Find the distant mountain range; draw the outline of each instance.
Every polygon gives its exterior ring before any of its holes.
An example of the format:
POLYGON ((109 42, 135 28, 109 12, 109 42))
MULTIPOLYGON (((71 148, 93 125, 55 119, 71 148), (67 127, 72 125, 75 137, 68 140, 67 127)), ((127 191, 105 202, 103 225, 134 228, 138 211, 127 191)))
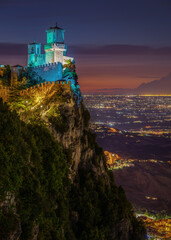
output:
POLYGON ((158 80, 154 80, 148 83, 144 83, 139 86, 139 87, 134 90, 136 93, 141 94, 171 94, 171 73, 168 74, 168 75, 158 80))
POLYGON ((171 74, 170 72, 167 76, 163 77, 162 78, 158 80, 154 80, 148 83, 142 83, 141 85, 134 89, 112 88, 114 89, 100 89, 98 93, 102 93, 117 94, 140 94, 144 95, 148 94, 157 95, 169 95, 167 94, 171 95, 171 74))

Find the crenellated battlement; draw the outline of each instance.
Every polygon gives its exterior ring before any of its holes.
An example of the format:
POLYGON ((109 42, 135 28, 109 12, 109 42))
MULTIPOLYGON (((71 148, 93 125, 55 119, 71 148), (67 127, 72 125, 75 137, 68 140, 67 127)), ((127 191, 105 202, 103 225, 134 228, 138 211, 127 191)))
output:
MULTIPOLYGON (((62 80, 60 80, 55 82, 47 82, 41 83, 29 88, 21 90, 19 93, 20 96, 28 96, 32 94, 40 92, 44 94, 45 94, 53 88, 53 90, 57 91, 61 85, 66 93, 67 92, 71 93, 71 82, 67 82, 62 80)), ((10 91, 10 88, 8 87, 0 86, 0 98, 2 98, 3 102, 7 102, 10 91)))
POLYGON ((53 62, 55 63, 50 63, 37 66, 32 67, 32 69, 39 69, 47 67, 51 67, 56 66, 60 63, 58 62, 53 62))
POLYGON ((60 80, 58 81, 50 82, 46 82, 38 84, 34 86, 20 91, 20 96, 25 96, 29 95, 33 93, 40 92, 45 93, 50 90, 51 90, 53 86, 56 91, 61 85, 63 87, 66 92, 71 92, 71 84, 69 81, 68 83, 65 81, 60 80))

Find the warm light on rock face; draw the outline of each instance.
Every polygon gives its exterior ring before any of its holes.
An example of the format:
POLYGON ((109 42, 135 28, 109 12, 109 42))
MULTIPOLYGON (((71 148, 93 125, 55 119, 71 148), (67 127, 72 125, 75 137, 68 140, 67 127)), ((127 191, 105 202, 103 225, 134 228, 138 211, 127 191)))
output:
POLYGON ((72 96, 71 85, 70 83, 62 82, 57 82, 49 83, 45 82, 33 87, 28 88, 19 92, 19 96, 15 98, 16 99, 12 101, 8 101, 8 105, 9 104, 11 109, 15 110, 20 113, 20 117, 27 122, 31 117, 31 115, 34 120, 42 118, 41 119, 46 122, 48 121, 48 116, 57 116, 59 112, 58 109, 58 105, 65 102, 72 102, 71 97, 72 96))

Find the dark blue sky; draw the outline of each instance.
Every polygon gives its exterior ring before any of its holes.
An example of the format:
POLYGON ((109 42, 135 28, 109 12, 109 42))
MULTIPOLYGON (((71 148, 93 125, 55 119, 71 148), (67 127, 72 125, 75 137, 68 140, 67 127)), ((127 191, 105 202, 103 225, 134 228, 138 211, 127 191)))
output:
POLYGON ((0 0, 0 21, 1 33, 0 42, 15 42, 26 43, 33 40, 34 38, 39 41, 45 40, 44 32, 47 27, 55 24, 56 21, 67 30, 67 41, 73 44, 134 44, 160 46, 170 45, 171 41, 171 0, 120 0, 116 1, 108 0, 101 1, 97 0, 88 0, 84 1, 76 0, 71 1, 45 0, 0 0))
MULTIPOLYGON (((2 52, 2 48, 5 64, 7 60, 11 63, 22 63, 24 57, 27 53, 12 54, 10 48, 6 48, 8 59, 4 52, 3 43, 27 43, 35 40, 39 42, 46 42, 46 37, 45 30, 50 26, 55 25, 56 20, 61 27, 66 30, 65 38, 66 42, 69 46, 75 46, 70 48, 70 53, 76 56, 76 60, 78 60, 79 74, 86 80, 86 71, 88 71, 88 66, 91 65, 91 69, 95 64, 95 73, 92 68, 91 82, 97 72, 96 78, 98 75, 97 64, 102 57, 103 66, 107 65, 106 72, 110 64, 118 64, 115 51, 111 57, 109 47, 106 56, 104 53, 104 46, 109 45, 115 45, 115 47, 125 44, 130 47, 130 45, 135 46, 146 46, 156 48, 167 47, 171 47, 171 0, 112 0, 106 0, 102 1, 98 0, 89 0, 85 1, 75 0, 71 1, 43 0, 0 0, 0 27, 1 31, 0 38, 0 60, 3 64, 2 52), (97 44, 100 47, 96 49, 95 53, 84 56, 83 52, 81 48, 95 48, 97 44), (99 54, 103 51, 102 56, 99 54)), ((137 59, 133 60, 134 65, 140 59, 139 65, 143 65, 146 62, 153 62, 156 60, 149 61, 153 57, 149 53, 147 59, 141 58, 142 54, 137 49, 137 59)), ((124 65, 128 66, 132 60, 132 55, 129 51, 130 61, 125 46, 122 51, 128 57, 119 60, 120 66, 124 61, 124 65)), ((151 73, 147 70, 149 77, 154 77, 154 75, 158 77, 168 73, 168 68, 159 72, 152 70, 151 73)), ((117 78, 110 69, 110 82, 109 87, 118 87, 117 78)), ((160 62, 166 61, 166 57, 156 56, 157 66, 158 69, 160 62)), ((169 66, 171 59, 171 53, 167 54, 167 65, 169 66)), ((138 85, 134 77, 134 83, 130 84, 131 86, 138 85)), ((146 75, 146 71, 142 71, 139 75, 146 75)), ((131 79, 130 75, 127 79, 131 79)), ((13 49, 15 52, 15 45, 13 49)))

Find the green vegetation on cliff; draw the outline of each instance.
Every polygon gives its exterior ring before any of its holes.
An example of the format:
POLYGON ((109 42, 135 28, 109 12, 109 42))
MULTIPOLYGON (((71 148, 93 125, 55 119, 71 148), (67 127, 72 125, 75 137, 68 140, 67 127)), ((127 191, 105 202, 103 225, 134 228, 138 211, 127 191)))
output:
POLYGON ((65 229, 69 227, 68 218, 67 195, 69 183, 68 176, 69 171, 66 162, 66 157, 58 143, 55 140, 48 130, 43 127, 34 125, 27 125, 20 121, 19 117, 14 112, 10 112, 7 107, 0 102, 0 188, 0 201, 1 205, 0 224, 0 239, 9 239, 10 234, 14 231, 15 227, 19 229, 18 222, 21 222, 21 240, 32 239, 33 229, 39 226, 39 239, 63 239, 63 228, 65 229), (9 202, 6 196, 10 197, 9 202))
MULTIPOLYGON (((104 175, 95 174, 99 169, 102 163, 105 167, 103 151, 95 141, 95 136, 87 129, 81 139, 82 144, 86 144, 86 136, 90 146, 94 153, 91 164, 85 163, 85 167, 79 167, 76 175, 73 181, 70 180, 70 174, 69 170, 71 162, 70 155, 55 139, 45 124, 37 124, 37 122, 27 124, 20 120, 19 116, 14 112, 9 111, 8 107, 0 101, 0 203, 0 239, 4 240, 10 239, 31 240, 35 239, 42 240, 119 240, 123 239, 138 240, 143 239, 143 227, 137 221, 132 212, 132 206, 128 201, 122 188, 115 185, 113 178, 104 166, 104 175), (124 230, 124 225, 128 226, 124 230)), ((50 123, 57 125, 55 129, 57 131, 61 128, 60 124, 67 119, 64 111, 59 122, 55 119, 54 113, 50 123)), ((84 110, 83 113, 85 127, 88 126, 89 113, 84 110)), ((66 132, 69 122, 65 127, 60 133, 66 132)))

